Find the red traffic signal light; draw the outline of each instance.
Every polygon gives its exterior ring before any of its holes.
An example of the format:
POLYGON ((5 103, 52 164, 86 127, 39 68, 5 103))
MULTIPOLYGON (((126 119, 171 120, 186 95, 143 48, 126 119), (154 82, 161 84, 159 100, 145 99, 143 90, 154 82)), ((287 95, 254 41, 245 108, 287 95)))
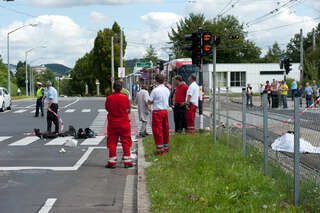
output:
POLYGON ((239 40, 240 38, 240 36, 238 35, 230 35, 227 37, 231 40, 239 40))
POLYGON ((213 37, 211 32, 209 31, 204 31, 202 35, 202 54, 203 56, 207 56, 210 55, 212 49, 213 37))

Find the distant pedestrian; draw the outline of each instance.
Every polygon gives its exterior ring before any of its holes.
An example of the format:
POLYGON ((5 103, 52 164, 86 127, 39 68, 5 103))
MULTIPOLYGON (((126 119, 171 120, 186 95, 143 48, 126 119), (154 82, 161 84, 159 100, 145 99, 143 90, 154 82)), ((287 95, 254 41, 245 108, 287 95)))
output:
POLYGON ((43 118, 44 114, 44 109, 43 111, 44 104, 45 90, 42 86, 42 83, 41 82, 37 82, 37 86, 38 88, 36 92, 36 99, 37 97, 36 104, 36 108, 35 117, 39 117, 39 110, 41 111, 41 115, 43 118))
POLYGON ((176 89, 173 98, 174 110, 175 133, 182 133, 183 129, 187 130, 186 113, 186 97, 188 89, 188 87, 180 75, 177 75, 175 78, 175 83, 176 89))
POLYGON ((295 94, 297 90, 297 82, 294 80, 293 80, 291 85, 291 89, 292 101, 294 101, 295 94))
POLYGON ((158 155, 161 155, 166 152, 169 152, 169 131, 168 114, 169 102, 170 92, 168 88, 164 86, 164 78, 162 74, 157 74, 155 78, 156 82, 156 87, 152 91, 149 98, 148 103, 149 105, 153 105, 152 108, 152 129, 158 155))
POLYGON ((146 90, 146 86, 142 84, 141 89, 137 94, 135 101, 135 102, 138 106, 138 108, 139 120, 140 120, 142 124, 141 129, 139 135, 142 137, 144 137, 148 135, 147 130, 147 124, 150 120, 150 115, 148 103, 149 95, 148 91, 146 90))
POLYGON ((58 134, 59 132, 59 128, 58 109, 58 95, 57 91, 53 86, 52 88, 52 83, 49 81, 47 81, 46 84, 47 91, 46 92, 46 102, 48 103, 47 112, 47 132, 50 133, 51 133, 52 122, 53 122, 55 126, 55 130, 54 134, 58 134))
POLYGON ((247 103, 247 107, 253 107, 253 90, 250 84, 248 84, 246 89, 247 103))
POLYGON ((300 107, 302 107, 302 103, 303 89, 302 84, 299 84, 299 86, 296 93, 296 97, 300 98, 299 99, 300 105, 300 107))
POLYGON ((21 96, 21 91, 19 87, 17 90, 17 95, 20 96, 21 96))
POLYGON ((271 88, 272 88, 269 81, 266 81, 266 85, 264 91, 266 94, 267 92, 267 97, 269 105, 269 109, 270 108, 271 102, 271 88))
POLYGON ((272 108, 278 108, 279 106, 279 89, 277 85, 277 82, 274 82, 272 85, 271 90, 272 104, 272 108))
POLYGON ((130 149, 132 145, 131 132, 131 128, 130 124, 129 115, 131 106, 127 95, 121 93, 122 87, 122 81, 116 80, 113 86, 114 92, 106 98, 105 107, 108 113, 107 120, 108 118, 107 137, 107 147, 109 150, 109 157, 107 165, 104 167, 109 168, 116 168, 117 160, 117 146, 119 138, 120 137, 121 142, 123 150, 123 157, 124 167, 127 168, 132 167, 132 162, 130 149))
POLYGON ((197 83, 196 82, 196 75, 194 74, 192 74, 189 78, 190 85, 187 91, 186 102, 186 109, 187 131, 188 134, 194 134, 195 132, 195 121, 196 113, 199 103, 200 89, 197 83))
POLYGON ((132 98, 135 98, 137 94, 140 90, 140 86, 138 81, 137 81, 134 86, 133 91, 133 95, 134 97, 132 98))
POLYGON ((312 96, 313 92, 312 88, 308 82, 307 81, 305 89, 306 99, 306 106, 309 107, 312 105, 312 96))
POLYGON ((287 101, 288 87, 285 81, 282 81, 281 84, 281 96, 283 105, 283 109, 287 109, 288 108, 287 103, 287 101))
POLYGON ((319 97, 319 94, 318 85, 317 85, 315 80, 313 80, 312 86, 313 94, 313 98, 314 106, 315 108, 318 104, 318 101, 317 101, 319 97))

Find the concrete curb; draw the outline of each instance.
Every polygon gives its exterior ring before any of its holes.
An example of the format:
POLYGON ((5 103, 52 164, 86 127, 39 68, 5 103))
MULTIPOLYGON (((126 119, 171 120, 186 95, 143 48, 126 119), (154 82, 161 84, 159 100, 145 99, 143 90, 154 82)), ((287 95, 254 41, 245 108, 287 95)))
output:
POLYGON ((138 162, 137 164, 138 168, 138 172, 137 191, 137 207, 138 213, 150 213, 150 206, 149 195, 147 189, 147 184, 145 172, 145 168, 146 168, 152 164, 145 161, 145 159, 144 154, 145 156, 144 149, 142 139, 138 139, 138 162))

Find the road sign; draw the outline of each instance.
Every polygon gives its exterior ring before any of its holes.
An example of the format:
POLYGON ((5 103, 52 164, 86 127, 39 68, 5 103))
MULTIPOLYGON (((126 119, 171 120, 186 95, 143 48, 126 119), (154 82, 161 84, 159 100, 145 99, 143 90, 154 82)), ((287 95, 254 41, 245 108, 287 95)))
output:
POLYGON ((146 79, 148 79, 149 76, 148 73, 142 73, 141 76, 141 78, 146 79))
POLYGON ((152 62, 137 62, 136 65, 136 67, 152 67, 153 66, 152 62))
POLYGON ((118 70, 118 78, 124 78, 125 76, 125 68, 123 67, 119 67, 118 70))

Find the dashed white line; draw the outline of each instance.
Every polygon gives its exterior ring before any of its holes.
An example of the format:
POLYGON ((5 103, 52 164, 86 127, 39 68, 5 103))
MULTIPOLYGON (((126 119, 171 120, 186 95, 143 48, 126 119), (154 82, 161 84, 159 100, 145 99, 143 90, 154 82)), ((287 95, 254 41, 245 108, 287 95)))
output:
POLYGON ((31 137, 26 137, 13 143, 9 144, 9 146, 25 146, 30 144, 40 139, 39 137, 35 136, 29 136, 31 137))
POLYGON ((44 205, 42 207, 39 211, 38 213, 49 213, 49 212, 53 207, 53 206, 55 203, 57 199, 55 198, 48 198, 44 205))
POLYGON ((86 113, 90 113, 91 111, 91 109, 84 109, 80 112, 86 113))
POLYGON ((4 141, 11 138, 11 136, 0 136, 0 142, 4 141))
POLYGON ((75 109, 69 109, 64 112, 66 113, 72 113, 76 111, 75 109))
POLYGON ((70 136, 68 137, 59 137, 50 141, 51 142, 46 143, 45 146, 60 146, 65 144, 67 140, 70 140, 74 137, 70 136))

